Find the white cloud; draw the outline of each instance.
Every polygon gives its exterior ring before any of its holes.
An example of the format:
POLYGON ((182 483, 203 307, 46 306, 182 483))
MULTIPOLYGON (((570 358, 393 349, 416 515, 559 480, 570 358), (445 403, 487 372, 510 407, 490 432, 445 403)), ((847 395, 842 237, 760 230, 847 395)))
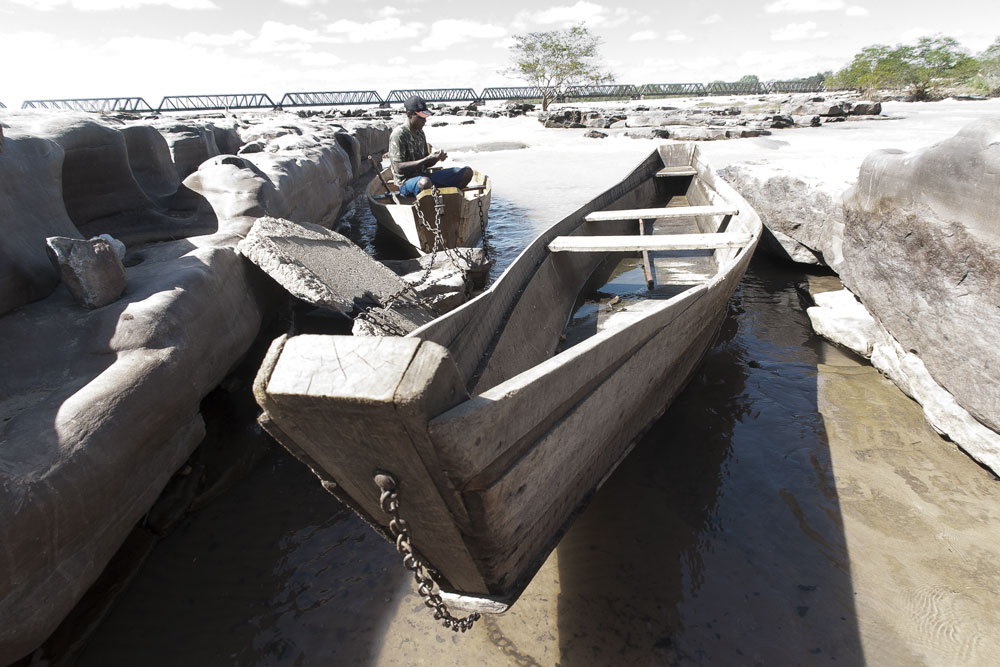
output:
POLYGON ((841 0, 778 0, 766 6, 765 11, 769 13, 808 13, 828 11, 837 11, 845 8, 845 3, 841 0))
POLYGON ((541 24, 573 24, 582 22, 594 24, 598 24, 607 20, 607 8, 584 0, 580 0, 573 6, 555 6, 540 11, 523 13, 518 18, 524 21, 541 24))
POLYGON ((414 47, 413 51, 434 51, 446 49, 454 45, 474 39, 496 39, 505 36, 508 32, 503 28, 495 25, 482 23, 461 19, 446 19, 437 21, 431 25, 429 34, 419 45, 414 47))
POLYGON ((318 5, 323 5, 327 4, 328 0, 280 0, 280 2, 291 5, 299 7, 310 7, 318 5))
POLYGON ((708 25, 714 24, 719 22, 723 19, 720 14, 712 14, 701 21, 701 24, 708 25))
POLYGON ((845 12, 847 16, 869 16, 869 11, 865 7, 857 6, 848 6, 845 12))
POLYGON ((197 32, 192 32, 185 35, 181 38, 183 42, 194 45, 206 46, 210 47, 215 46, 219 47, 245 43, 253 40, 255 36, 245 31, 240 30, 229 34, 212 34, 197 32))
POLYGON ((411 39, 420 35, 426 29, 423 24, 415 22, 403 22, 398 18, 391 17, 365 23, 343 19, 336 21, 326 27, 327 32, 343 35, 347 42, 357 43, 394 40, 399 39, 411 39))
POLYGON ((316 51, 311 49, 310 50, 295 54, 294 56, 303 67, 312 68, 328 68, 342 65, 345 62, 343 58, 331 53, 316 51))
POLYGON ((287 24, 274 21, 266 21, 261 27, 258 35, 249 45, 249 50, 256 53, 299 53, 311 50, 318 44, 332 44, 341 43, 338 39, 320 34, 318 31, 291 24, 287 24))
POLYGON ((673 42, 687 42, 692 41, 692 39, 678 30, 672 30, 665 38, 666 41, 673 42))
POLYGON ((67 7, 85 12, 96 11, 131 10, 147 7, 162 6, 182 10, 213 10, 220 9, 212 0, 10 0, 13 4, 19 4, 40 11, 48 11, 67 7))
POLYGON ((811 21, 801 23, 789 24, 781 28, 770 31, 772 41, 795 41, 820 38, 828 36, 829 33, 817 30, 817 24, 811 21))
POLYGON ((629 36, 628 41, 635 42, 655 40, 659 38, 659 33, 652 30, 643 30, 645 31, 640 31, 629 36))
POLYGON ((740 54, 735 61, 736 72, 751 73, 759 76, 761 80, 785 80, 814 74, 818 72, 837 69, 843 66, 845 57, 834 55, 819 55, 814 51, 789 50, 780 52, 768 51, 751 51, 740 54))

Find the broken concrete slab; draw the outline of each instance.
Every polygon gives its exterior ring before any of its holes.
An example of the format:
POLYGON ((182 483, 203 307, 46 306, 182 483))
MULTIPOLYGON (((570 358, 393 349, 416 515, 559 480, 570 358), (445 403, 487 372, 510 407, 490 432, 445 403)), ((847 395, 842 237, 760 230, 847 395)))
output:
POLYGON ((325 228, 307 223, 300 224, 272 217, 263 217, 256 221, 247 236, 237 246, 237 251, 252 261, 293 296, 310 304, 348 315, 358 311, 381 307, 401 306, 395 316, 388 317, 386 333, 408 332, 434 318, 437 314, 427 306, 417 303, 410 291, 408 283, 388 268, 372 258, 346 237, 325 228))

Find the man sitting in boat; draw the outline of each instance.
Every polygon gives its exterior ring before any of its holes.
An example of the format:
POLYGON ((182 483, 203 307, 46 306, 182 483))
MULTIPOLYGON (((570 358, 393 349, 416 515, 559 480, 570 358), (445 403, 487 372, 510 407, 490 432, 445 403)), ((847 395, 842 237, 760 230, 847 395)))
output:
POLYGON ((422 97, 415 95, 407 99, 404 105, 406 112, 406 122, 393 130, 389 142, 389 155, 395 182, 399 186, 401 196, 416 196, 418 192, 433 187, 465 187, 473 177, 473 170, 468 167, 455 167, 430 171, 430 167, 446 159, 447 155, 442 149, 430 154, 423 130, 427 118, 431 113, 422 97))

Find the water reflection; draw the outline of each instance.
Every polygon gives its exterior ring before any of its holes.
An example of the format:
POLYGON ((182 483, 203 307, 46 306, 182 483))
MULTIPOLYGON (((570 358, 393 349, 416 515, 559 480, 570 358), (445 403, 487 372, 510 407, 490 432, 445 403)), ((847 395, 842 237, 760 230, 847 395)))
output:
POLYGON ((816 408, 815 352, 801 346, 810 329, 797 303, 795 278, 757 261, 735 296, 719 339, 685 391, 624 462, 563 539, 558 548, 560 664, 798 664, 833 660, 862 663, 845 542, 822 420, 816 408))

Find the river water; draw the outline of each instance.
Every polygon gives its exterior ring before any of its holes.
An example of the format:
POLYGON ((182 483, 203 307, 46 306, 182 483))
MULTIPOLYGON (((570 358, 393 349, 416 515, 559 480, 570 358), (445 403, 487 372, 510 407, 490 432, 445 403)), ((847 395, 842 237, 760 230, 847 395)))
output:
MULTIPOLYGON (((802 294, 833 279, 758 257, 732 299, 720 337, 689 385, 594 497, 510 612, 482 620, 467 634, 455 635, 430 619, 392 547, 326 493, 307 469, 278 447, 228 493, 187 518, 161 543, 85 649, 78 665, 651 665, 991 665, 1000 637, 1000 486, 995 478, 927 427, 917 406, 867 365, 836 350, 811 333, 802 294)), ((427 130, 430 141, 450 151, 453 161, 472 164, 494 177, 490 243, 501 270, 536 233, 620 178, 649 152, 652 142, 619 138, 584 140, 581 131, 542 131, 528 118, 465 126, 452 124, 427 130)), ((850 158, 856 167, 872 146, 843 140, 847 135, 909 149, 951 135, 961 114, 994 113, 996 105, 921 107, 906 120, 775 133, 779 146, 746 140, 703 147, 721 163, 770 159, 777 169, 818 173, 816 149, 828 173, 850 158), (917 144, 911 135, 918 125, 929 139, 917 144)), ((370 238, 368 214, 358 209, 352 224, 360 238, 370 238)))

